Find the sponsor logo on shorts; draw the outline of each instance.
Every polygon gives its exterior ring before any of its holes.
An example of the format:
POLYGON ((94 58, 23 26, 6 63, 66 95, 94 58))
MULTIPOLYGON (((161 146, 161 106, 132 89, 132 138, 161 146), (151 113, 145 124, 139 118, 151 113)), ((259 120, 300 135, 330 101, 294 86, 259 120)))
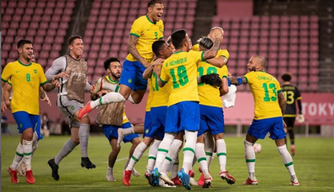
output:
POLYGON ((71 106, 71 109, 74 110, 76 108, 73 106, 71 106))
POLYGON ((128 83, 131 83, 132 81, 131 77, 129 80, 128 78, 128 83))

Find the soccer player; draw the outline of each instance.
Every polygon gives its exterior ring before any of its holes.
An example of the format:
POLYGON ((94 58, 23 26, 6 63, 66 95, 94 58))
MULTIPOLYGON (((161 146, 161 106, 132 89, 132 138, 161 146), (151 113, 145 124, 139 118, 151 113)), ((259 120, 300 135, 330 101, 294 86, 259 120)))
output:
POLYGON ((264 139, 267 133, 270 132, 270 138, 274 140, 277 146, 278 151, 282 157, 284 164, 289 172, 291 177, 290 184, 298 187, 299 183, 294 168, 292 157, 288 151, 285 142, 284 122, 282 116, 285 112, 286 102, 279 83, 276 78, 264 71, 266 65, 266 61, 264 57, 257 55, 251 57, 247 65, 249 71, 244 77, 231 77, 231 83, 237 85, 244 84, 248 84, 252 93, 254 100, 254 118, 249 128, 244 142, 245 150, 245 157, 248 169, 249 176, 243 184, 246 185, 257 185, 258 181, 255 176, 255 154, 253 146, 258 139, 264 139))
POLYGON ((52 170, 52 176, 56 181, 59 180, 58 170, 60 161, 69 154, 80 142, 81 154, 81 166, 90 169, 97 167, 90 160, 87 153, 88 141, 90 126, 90 120, 88 116, 81 119, 78 118, 78 110, 83 107, 85 90, 92 91, 93 87, 87 81, 88 66, 86 61, 82 57, 84 48, 84 44, 81 36, 77 35, 72 35, 68 41, 69 53, 56 59, 46 73, 46 77, 50 80, 55 79, 60 79, 61 83, 61 86, 58 91, 57 105, 59 109, 68 119, 71 132, 71 138, 65 142, 62 148, 56 156, 48 161, 48 163, 52 170))
MULTIPOLYGON (((32 172, 31 161, 32 152, 33 134, 37 125, 40 121, 39 110, 39 92, 40 86, 47 91, 52 90, 55 86, 55 84, 49 84, 42 68, 39 64, 30 61, 33 53, 33 47, 31 41, 22 38, 17 44, 17 49, 19 54, 19 58, 17 61, 8 63, 3 70, 1 77, 1 85, 2 91, 7 81, 10 82, 13 90, 12 102, 10 104, 11 111, 18 126, 19 132, 21 135, 20 142, 18 145, 14 159, 8 170, 11 176, 11 182, 16 183, 20 182, 17 176, 17 166, 24 156, 26 167, 26 181, 31 184, 35 183, 35 179, 32 172)), ((7 106, 2 95, 1 100, 1 109, 3 113, 9 106, 7 106)))
MULTIPOLYGON (((102 127, 106 137, 109 141, 112 150, 109 155, 108 167, 106 177, 108 181, 116 181, 115 176, 114 178, 113 168, 121 148, 117 144, 117 137, 118 139, 117 130, 119 128, 124 128, 126 129, 132 127, 132 126, 125 114, 124 105, 124 101, 119 103, 113 103, 106 105, 100 106, 97 118, 97 123, 103 125, 102 127)), ((92 98, 95 98, 102 95, 112 91, 116 93, 119 89, 119 79, 121 75, 121 70, 122 70, 120 62, 117 58, 112 57, 104 61, 104 67, 108 74, 107 76, 99 78, 96 83, 95 88, 91 94, 92 98)), ((132 142, 132 147, 129 152, 130 158, 135 148, 140 142, 138 134, 132 134, 124 137, 123 142, 132 142)), ((134 173, 139 176, 135 170, 134 173)))
POLYGON ((163 13, 164 7, 161 0, 152 0, 148 2, 147 11, 147 15, 142 16, 135 20, 131 28, 128 44, 128 51, 130 52, 123 63, 123 70, 120 82, 120 89, 119 93, 111 92, 102 97, 101 101, 97 100, 88 102, 83 109, 80 109, 79 118, 81 118, 92 110, 97 106, 113 102, 121 102, 130 99, 131 102, 136 103, 140 103, 146 91, 147 85, 147 80, 142 78, 143 71, 148 67, 153 60, 154 55, 151 48, 154 41, 161 39, 163 39, 164 26, 161 18, 163 13))
MULTIPOLYGON (((145 173, 145 177, 148 178, 153 168, 156 156, 158 146, 163 138, 164 134, 164 129, 166 118, 166 113, 170 87, 167 86, 162 88, 158 87, 157 77, 156 73, 152 71, 154 67, 158 67, 159 65, 152 64, 144 71, 143 76, 144 79, 149 79, 152 89, 153 97, 150 104, 151 110, 150 122, 146 122, 147 120, 145 118, 145 124, 149 123, 153 124, 149 127, 145 127, 144 139, 136 148, 127 167, 124 171, 123 177, 123 181, 124 185, 129 186, 130 184, 130 179, 132 170, 136 163, 138 162, 142 155, 148 147, 154 140, 154 142, 150 149, 149 154, 149 159, 147 169, 145 173)), ((166 42, 162 40, 157 40, 152 45, 152 49, 156 56, 156 58, 167 59, 172 53, 166 42)))
MULTIPOLYGON (((200 165, 202 172, 200 179, 198 183, 205 188, 207 188, 204 175, 205 171, 209 171, 202 168, 208 169, 208 165, 205 165, 205 161, 203 162, 204 159, 206 159, 204 149, 204 133, 208 131, 212 134, 216 143, 217 148, 217 152, 220 168, 220 172, 219 174, 222 179, 226 180, 228 184, 235 184, 235 178, 229 174, 226 170, 226 144, 224 138, 224 115, 222 107, 223 105, 221 98, 221 94, 222 96, 228 92, 228 80, 227 82, 228 70, 226 64, 229 57, 229 52, 225 49, 220 49, 217 54, 215 58, 224 67, 220 68, 211 65, 204 61, 199 62, 197 71, 199 77, 213 73, 218 74, 222 81, 221 85, 217 87, 204 83, 198 83, 198 90, 200 103, 200 127, 197 140, 196 147, 196 156, 200 165)), ((211 39, 207 37, 202 37, 204 38, 199 39, 199 47, 201 51, 205 51, 211 49, 213 45, 213 43, 211 39)), ((208 163, 211 162, 212 150, 211 152, 211 156, 207 159, 208 163)), ((212 178, 205 178, 210 180, 212 178)))
MULTIPOLYGON (((159 146, 155 168, 152 172, 152 179, 153 183, 157 183, 160 176, 159 169, 169 149, 171 144, 177 132, 184 131, 186 140, 183 150, 184 154, 183 164, 183 168, 178 172, 178 176, 181 180, 186 189, 190 189, 188 172, 191 169, 194 156, 196 140, 200 117, 199 114, 199 110, 197 84, 197 63, 200 61, 215 57, 219 48, 219 39, 222 35, 215 33, 214 46, 211 50, 203 52, 189 51, 192 46, 191 41, 185 30, 177 30, 172 35, 172 42, 176 50, 174 54, 164 61, 158 81, 159 87, 163 87, 168 81, 172 81, 171 92, 169 99, 167 112, 165 132, 164 138, 159 146)), ((170 179, 167 183, 173 183, 170 179)))
POLYGON ((291 154, 294 155, 295 153, 295 139, 294 130, 293 130, 297 112, 296 107, 296 102, 298 105, 299 113, 297 117, 297 121, 301 123, 304 122, 304 117, 302 113, 302 105, 301 100, 302 98, 298 88, 290 83, 292 76, 290 73, 286 73, 281 76, 281 77, 284 82, 282 88, 285 97, 287 101, 287 104, 285 112, 283 118, 287 126, 287 132, 289 133, 290 141, 290 146, 291 154))
MULTIPOLYGON (((41 132, 41 122, 42 121, 38 120, 33 134, 32 147, 32 154, 31 158, 32 158, 34 153, 36 150, 37 149, 39 140, 43 139, 43 136, 41 132)), ((12 98, 11 95, 12 87, 10 81, 8 80, 3 89, 3 99, 9 109, 10 107, 10 103, 12 98)), ((17 172, 23 176, 27 175, 26 174, 27 168, 26 170, 25 158, 23 157, 17 166, 17 172)), ((49 98, 43 88, 40 88, 40 95, 41 101, 45 101, 46 102, 51 106, 51 102, 49 99, 49 98)))

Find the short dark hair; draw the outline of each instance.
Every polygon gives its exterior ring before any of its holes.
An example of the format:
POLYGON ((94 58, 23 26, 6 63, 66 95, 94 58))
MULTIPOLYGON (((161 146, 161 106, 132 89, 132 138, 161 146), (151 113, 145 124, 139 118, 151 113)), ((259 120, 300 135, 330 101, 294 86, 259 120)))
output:
POLYGON ((179 29, 181 30, 178 30, 172 33, 174 34, 171 35, 173 46, 174 44, 175 49, 178 49, 182 47, 184 40, 186 37, 186 31, 183 29, 179 29))
POLYGON ((159 51, 164 47, 162 46, 166 43, 165 42, 164 40, 159 40, 155 41, 152 45, 152 51, 153 51, 155 55, 160 56, 160 55, 159 51))
POLYGON ((206 49, 210 49, 212 48, 214 43, 213 42, 210 38, 206 37, 203 37, 198 40, 199 45, 205 48, 206 49))
POLYGON ((158 3, 159 4, 163 4, 161 0, 150 0, 148 3, 147 8, 151 7, 158 3))
POLYGON ((115 57, 111 57, 107 59, 104 61, 104 69, 106 70, 110 67, 110 63, 112 62, 116 62, 120 63, 119 59, 115 57))
POLYGON ((287 82, 291 81, 292 77, 292 74, 288 72, 286 73, 284 73, 281 77, 283 81, 287 82))
POLYGON ((81 39, 83 38, 79 35, 73 35, 69 37, 68 41, 68 45, 70 45, 74 43, 72 42, 76 39, 81 39))
POLYGON ((17 44, 17 48, 21 48, 24 44, 31 44, 33 43, 29 40, 25 39, 20 39, 22 40, 19 40, 17 44))

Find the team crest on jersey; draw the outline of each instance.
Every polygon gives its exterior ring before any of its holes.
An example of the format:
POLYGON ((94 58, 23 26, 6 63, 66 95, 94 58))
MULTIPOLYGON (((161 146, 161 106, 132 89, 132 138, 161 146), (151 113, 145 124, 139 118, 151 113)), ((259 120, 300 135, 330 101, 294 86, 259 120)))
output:
POLYGON ((37 70, 35 68, 34 71, 35 75, 37 72, 37 70))
POLYGON ((71 109, 74 110, 76 108, 73 106, 71 106, 71 109))

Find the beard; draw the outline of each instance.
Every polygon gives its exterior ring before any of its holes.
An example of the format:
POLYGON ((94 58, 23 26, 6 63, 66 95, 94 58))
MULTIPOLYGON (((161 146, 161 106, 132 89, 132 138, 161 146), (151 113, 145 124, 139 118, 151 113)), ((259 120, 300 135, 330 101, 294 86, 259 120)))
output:
POLYGON ((111 74, 114 78, 119 79, 121 75, 119 74, 121 73, 111 73, 111 74))
POLYGON ((255 66, 249 69, 250 73, 252 71, 256 71, 256 67, 255 66))

